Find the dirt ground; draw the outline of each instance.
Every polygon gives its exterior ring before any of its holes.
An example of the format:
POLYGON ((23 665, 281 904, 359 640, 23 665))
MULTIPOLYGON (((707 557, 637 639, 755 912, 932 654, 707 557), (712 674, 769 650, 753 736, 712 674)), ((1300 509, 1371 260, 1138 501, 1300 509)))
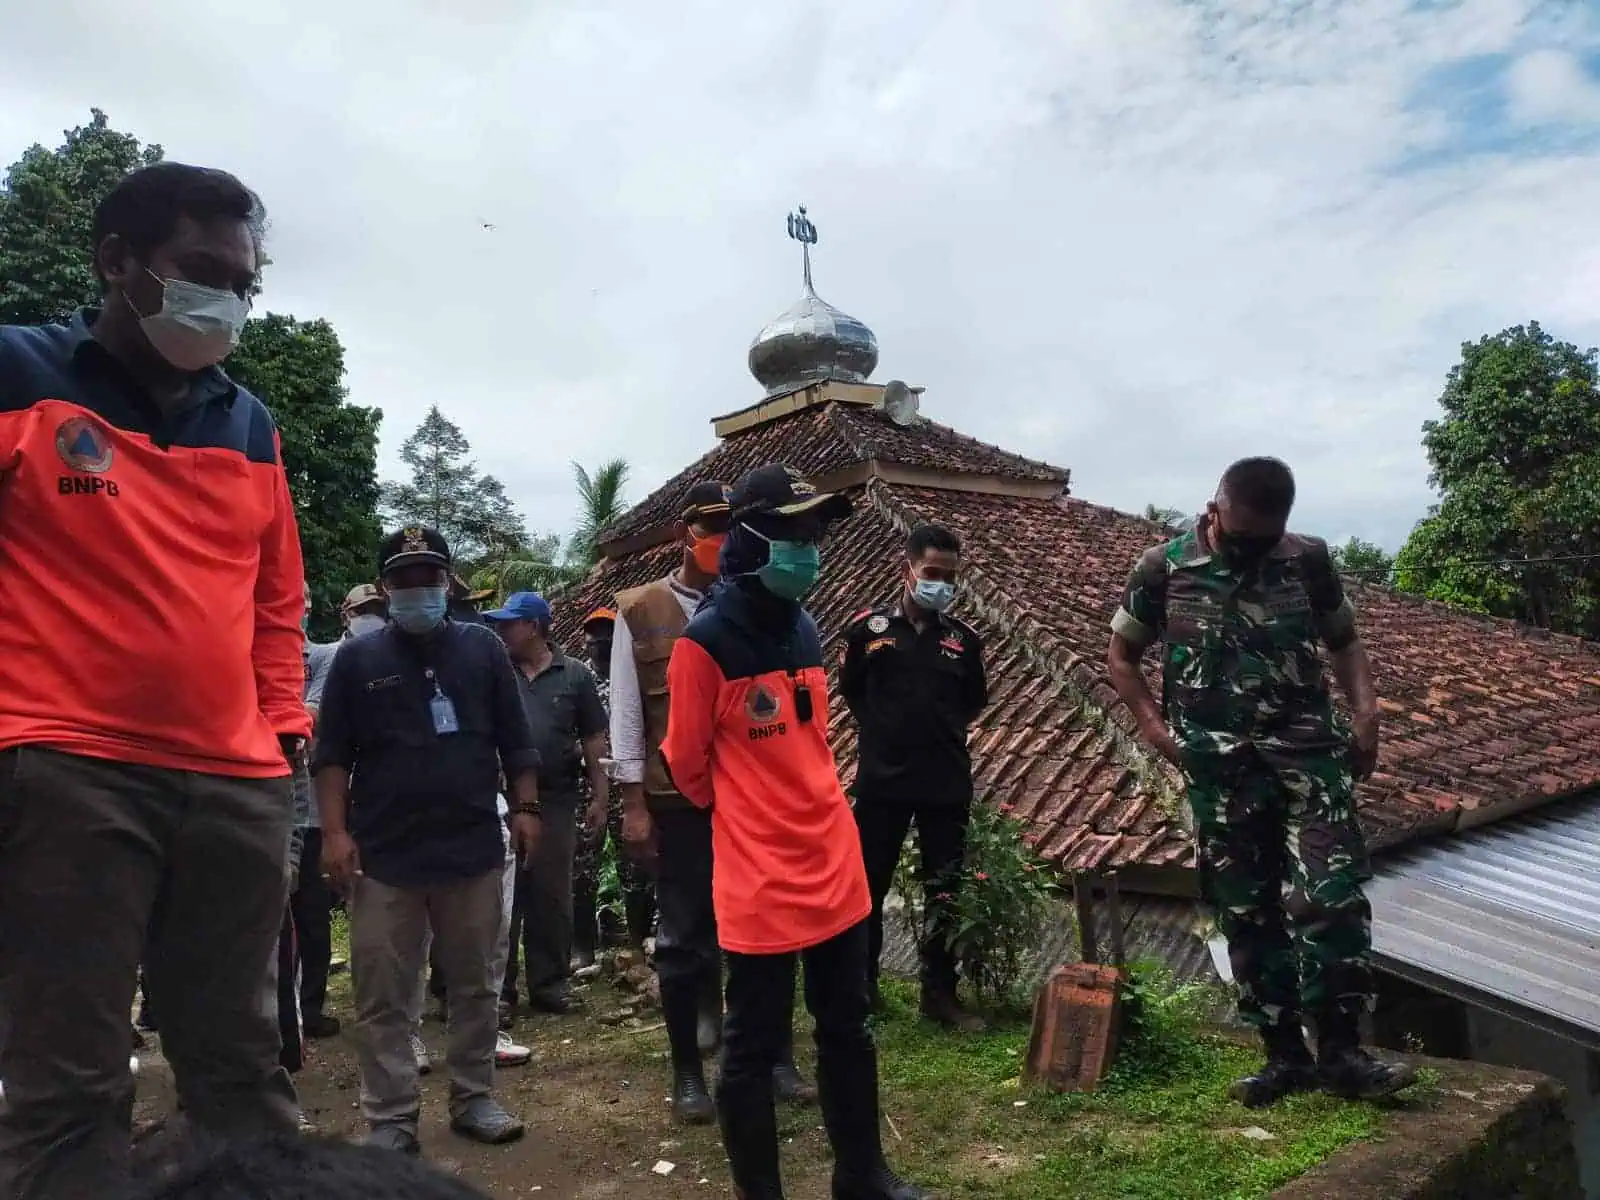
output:
MULTIPOLYGON (((604 978, 584 985, 585 1012, 568 1017, 520 1016, 512 1036, 535 1051, 531 1063, 496 1074, 500 1101, 527 1121, 527 1137, 507 1147, 482 1147, 453 1135, 448 1128, 443 1028, 430 1016, 422 1031, 439 1064, 424 1078, 421 1138, 426 1159, 483 1187, 495 1198, 539 1196, 540 1200, 665 1200, 730 1195, 726 1164, 715 1128, 684 1129, 670 1120, 665 1043, 658 1016, 647 1012, 614 1025, 625 997, 604 978)), ((358 1110, 359 1082, 348 1033, 311 1044, 312 1059, 296 1078, 305 1111, 320 1133, 356 1138, 363 1132, 358 1110)), ((815 1109, 780 1111, 780 1128, 785 1137, 786 1190, 793 1200, 822 1200, 827 1195, 828 1155, 815 1109)), ((139 1120, 154 1120, 172 1109, 171 1077, 154 1038, 141 1056, 139 1120)), ((349 1016, 341 989, 334 1010, 348 1026, 349 1016)))

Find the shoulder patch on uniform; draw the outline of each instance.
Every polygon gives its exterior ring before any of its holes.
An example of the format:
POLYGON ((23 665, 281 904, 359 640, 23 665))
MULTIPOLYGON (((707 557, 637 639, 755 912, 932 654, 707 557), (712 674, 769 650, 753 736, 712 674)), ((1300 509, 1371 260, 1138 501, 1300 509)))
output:
POLYGON ((869 617, 876 611, 872 607, 868 607, 857 612, 850 617, 847 624, 856 624, 869 617))
POLYGON ((889 623, 888 619, 881 615, 874 615, 867 620, 866 627, 869 632, 875 634, 883 633, 888 629, 889 623))

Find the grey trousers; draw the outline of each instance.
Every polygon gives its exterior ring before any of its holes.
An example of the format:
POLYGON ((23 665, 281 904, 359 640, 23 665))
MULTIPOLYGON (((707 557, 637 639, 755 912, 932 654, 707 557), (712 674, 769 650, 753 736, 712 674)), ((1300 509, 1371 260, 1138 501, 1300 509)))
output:
MULTIPOLYGON (((509 939, 517 873, 515 855, 511 847, 508 831, 505 846, 506 857, 502 873, 502 920, 490 969, 494 993, 499 997, 503 983, 509 952, 509 939)), ((420 1038, 422 1017, 427 998, 427 974, 425 970, 419 973, 414 999, 409 1015, 413 1036, 420 1038)), ((424 963, 429 961, 433 939, 431 926, 425 941, 423 956, 424 963)))
POLYGON ((351 972, 356 1004, 356 1041, 361 1078, 363 1115, 371 1126, 398 1125, 415 1135, 420 1102, 417 1062, 410 1043, 418 984, 426 963, 429 928, 439 936, 438 960, 449 996, 446 1057, 450 1078, 450 1114, 456 1118, 472 1101, 492 1094, 499 1007, 491 976, 503 916, 502 870, 498 868, 470 880, 429 888, 394 888, 364 876, 356 882, 349 900, 351 972))
POLYGON ((182 1107, 197 1130, 227 1138, 296 1129, 298 1107, 292 1084, 279 1062, 279 1029, 262 1004, 263 966, 273 958, 287 895, 285 866, 292 803, 290 779, 239 779, 75 756, 29 746, 0 752, 0 1073, 7 1101, 0 1113, 0 1195, 9 1200, 62 1200, 121 1195, 126 1188, 134 1081, 128 1070, 129 1020, 141 960, 182 1107))

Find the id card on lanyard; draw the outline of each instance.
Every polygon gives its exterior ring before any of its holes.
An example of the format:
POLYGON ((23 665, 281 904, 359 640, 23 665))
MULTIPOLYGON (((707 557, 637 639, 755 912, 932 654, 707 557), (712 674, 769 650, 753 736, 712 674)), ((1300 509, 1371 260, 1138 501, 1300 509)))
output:
POLYGON ((435 734, 441 736, 459 732, 459 725, 456 712, 452 701, 443 691, 433 669, 428 668, 424 676, 433 687, 433 693, 429 701, 430 713, 435 734))

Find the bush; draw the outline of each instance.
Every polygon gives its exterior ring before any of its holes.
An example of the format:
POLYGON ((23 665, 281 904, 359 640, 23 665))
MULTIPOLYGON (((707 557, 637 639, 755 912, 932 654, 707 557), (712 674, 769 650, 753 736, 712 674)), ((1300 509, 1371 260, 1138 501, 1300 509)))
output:
MULTIPOLYGON (((975 803, 968 831, 966 859, 959 879, 944 883, 953 887, 952 919, 945 933, 968 982, 978 999, 999 1004, 1011 1003, 1036 956, 1040 935, 1059 888, 1050 869, 1024 840, 1021 825, 1009 815, 1009 807, 975 803)), ((897 870, 895 889, 905 902, 908 921, 919 940, 931 935, 918 879, 920 848, 909 846, 897 870)))

